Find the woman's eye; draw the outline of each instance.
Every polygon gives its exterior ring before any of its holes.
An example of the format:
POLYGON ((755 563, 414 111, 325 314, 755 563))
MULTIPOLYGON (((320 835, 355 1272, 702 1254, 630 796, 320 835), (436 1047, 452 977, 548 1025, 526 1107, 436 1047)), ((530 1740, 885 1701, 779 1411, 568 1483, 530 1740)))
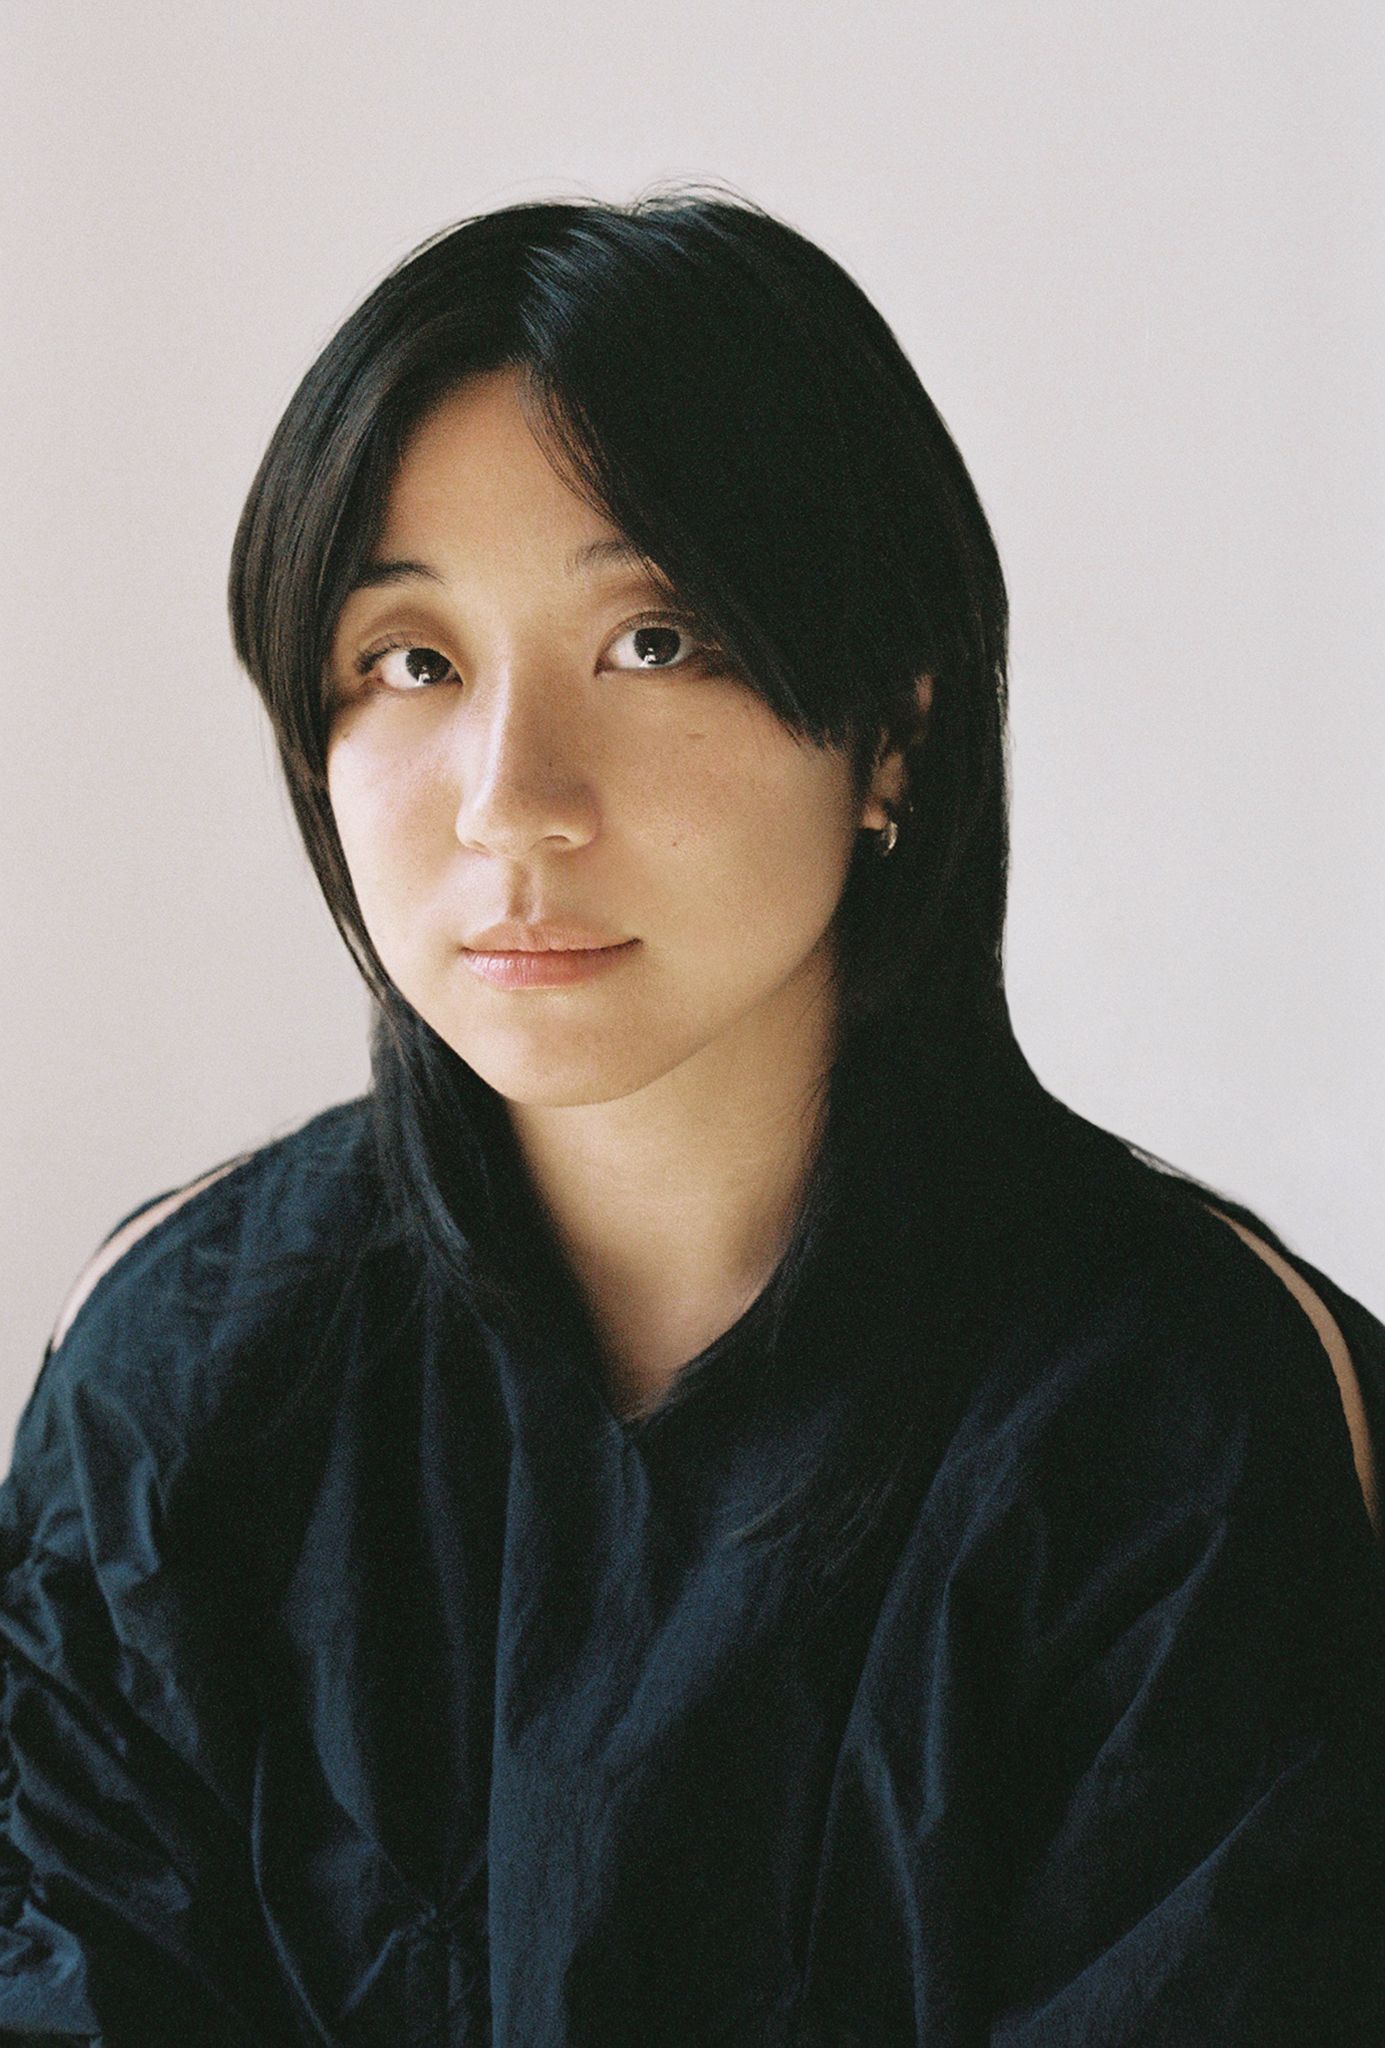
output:
POLYGON ((383 687, 402 694, 427 688, 444 678, 447 671, 455 672, 446 657, 432 647, 394 645, 361 657, 357 664, 359 673, 366 676, 374 674, 383 687))
MULTIPOLYGON (((715 666, 719 652, 710 640, 694 630, 694 621, 661 615, 627 625, 612 644, 613 651, 628 645, 630 659, 617 658, 612 665, 621 670, 636 668, 663 670, 698 665, 707 669, 715 666)), ((355 663, 358 675, 395 694, 412 694, 458 678, 452 663, 438 649, 422 644, 394 643, 361 655, 355 663)))
POLYGON ((614 649, 631 642, 633 663, 616 662, 617 667, 631 666, 659 669, 687 666, 693 656, 709 662, 717 650, 693 630, 691 623, 672 618, 659 618, 635 623, 624 630, 613 644, 614 649))

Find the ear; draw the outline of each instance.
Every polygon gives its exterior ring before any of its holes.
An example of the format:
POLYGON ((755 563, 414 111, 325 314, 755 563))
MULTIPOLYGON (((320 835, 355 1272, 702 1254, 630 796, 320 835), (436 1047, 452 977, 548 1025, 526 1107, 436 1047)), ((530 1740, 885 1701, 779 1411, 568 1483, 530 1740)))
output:
POLYGON ((882 735, 881 745, 859 821, 860 829, 883 830, 899 809, 907 786, 906 749, 917 740, 925 725, 932 700, 933 678, 925 674, 917 679, 915 696, 917 716, 914 726, 891 747, 888 735, 882 735))

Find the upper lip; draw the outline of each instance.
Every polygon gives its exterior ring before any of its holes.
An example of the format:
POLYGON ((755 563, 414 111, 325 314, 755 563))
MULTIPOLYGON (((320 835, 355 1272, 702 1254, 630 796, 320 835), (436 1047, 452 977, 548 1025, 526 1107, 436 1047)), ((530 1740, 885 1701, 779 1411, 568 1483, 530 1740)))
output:
POLYGON ((524 922, 508 921, 489 926, 463 941, 465 950, 488 951, 536 952, 555 950, 588 950, 603 949, 627 943, 625 939, 580 924, 554 921, 524 922))

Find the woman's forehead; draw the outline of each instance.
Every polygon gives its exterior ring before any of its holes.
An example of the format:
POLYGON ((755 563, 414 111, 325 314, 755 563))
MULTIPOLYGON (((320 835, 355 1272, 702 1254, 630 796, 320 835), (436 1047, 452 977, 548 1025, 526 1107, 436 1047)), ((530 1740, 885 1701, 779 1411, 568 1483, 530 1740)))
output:
POLYGON ((566 577, 590 581, 614 568, 652 567, 612 521, 572 488, 532 429, 515 396, 513 378, 495 376, 469 383, 435 405, 411 432, 391 479, 374 554, 384 560, 420 557, 432 546, 500 560, 519 547, 527 557, 542 557, 566 577))

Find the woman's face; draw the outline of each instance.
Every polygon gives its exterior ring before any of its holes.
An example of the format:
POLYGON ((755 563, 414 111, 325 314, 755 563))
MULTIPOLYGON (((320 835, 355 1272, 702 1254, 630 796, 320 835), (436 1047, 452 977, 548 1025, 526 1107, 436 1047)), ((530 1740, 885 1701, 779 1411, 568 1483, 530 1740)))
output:
POLYGON ((394 478, 369 580, 349 596, 333 633, 332 666, 337 698, 327 759, 330 798, 365 924, 394 985, 453 1050, 499 1093, 517 1103, 556 1105, 612 1101, 693 1061, 774 1055, 833 1003, 829 931, 860 826, 884 825, 880 796, 898 792, 898 763, 883 765, 866 805, 855 802, 846 758, 793 737, 745 682, 723 669, 606 522, 561 482, 526 425, 513 372, 470 379, 416 428, 394 478), (585 949, 511 958, 515 937, 483 938, 489 926, 569 925, 585 949))

